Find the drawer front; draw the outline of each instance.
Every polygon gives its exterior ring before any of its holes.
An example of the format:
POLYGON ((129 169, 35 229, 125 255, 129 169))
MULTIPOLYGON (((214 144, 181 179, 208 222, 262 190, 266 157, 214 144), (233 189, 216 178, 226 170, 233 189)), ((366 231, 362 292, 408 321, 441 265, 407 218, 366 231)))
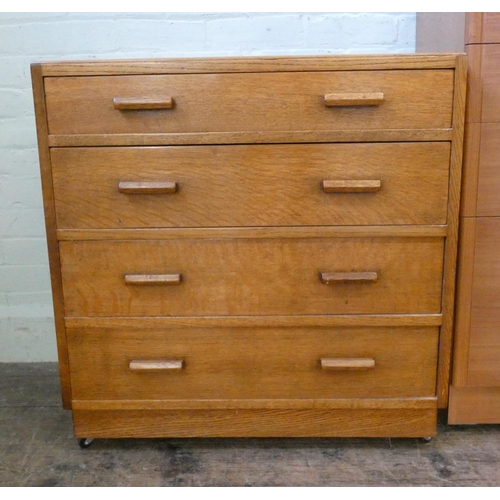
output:
POLYGON ((332 314, 393 313, 439 313, 441 308, 443 238, 340 238, 276 239, 178 239, 155 241, 62 241, 60 246, 66 316, 160 316, 332 314))
POLYGON ((69 353, 73 400, 194 399, 326 398, 431 397, 435 395, 437 363, 438 327, 364 328, 208 328, 178 327, 158 330, 102 329, 68 329, 69 353))
POLYGON ((500 311, 498 298, 500 294, 500 256, 498 250, 500 242, 500 217, 481 217, 476 219, 476 225, 473 278, 470 302, 471 308, 468 371, 468 384, 479 386, 498 386, 500 382, 500 338, 499 334, 500 320, 500 311))
POLYGON ((288 72, 278 73, 155 75, 78 77, 45 77, 45 92, 50 134, 136 134, 274 131, 447 128, 451 125, 454 70, 394 70, 388 71, 288 72), (373 99, 346 99, 361 94, 373 99), (338 107, 337 96, 345 103, 338 107))
POLYGON ((478 106, 481 112, 480 120, 484 123, 500 123, 500 44, 487 45, 483 45, 471 54, 471 62, 474 66, 471 69, 471 81, 470 92, 471 102, 467 104, 475 108, 468 111, 469 115, 474 115, 478 106), (474 85, 478 85, 481 87, 475 90, 474 85), (472 93, 472 89, 477 91, 472 93))
POLYGON ((450 147, 448 143, 334 144, 209 146, 114 148, 56 148, 51 151, 58 228, 110 228, 323 225, 445 224, 447 216, 448 176, 450 147))
POLYGON ((478 216, 500 216, 500 201, 499 197, 500 187, 500 146, 498 138, 500 137, 500 123, 481 123, 480 134, 479 165, 477 183, 477 205, 476 212, 478 216))

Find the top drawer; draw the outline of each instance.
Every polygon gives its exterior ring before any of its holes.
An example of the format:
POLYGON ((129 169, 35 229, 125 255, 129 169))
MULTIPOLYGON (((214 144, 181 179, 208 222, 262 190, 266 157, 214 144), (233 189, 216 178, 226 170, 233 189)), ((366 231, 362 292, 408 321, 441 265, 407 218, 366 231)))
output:
POLYGON ((54 135, 78 134, 140 134, 230 132, 386 129, 422 129, 451 127, 454 70, 414 70, 248 73, 108 76, 85 77, 45 77, 45 87, 49 134, 54 135))

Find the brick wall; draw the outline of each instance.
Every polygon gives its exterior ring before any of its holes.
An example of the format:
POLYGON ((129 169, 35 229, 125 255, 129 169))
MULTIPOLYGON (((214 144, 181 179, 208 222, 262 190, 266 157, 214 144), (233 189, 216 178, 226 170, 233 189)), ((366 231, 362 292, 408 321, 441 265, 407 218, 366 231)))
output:
POLYGON ((56 359, 56 354, 46 245, 29 66, 31 62, 67 59, 268 55, 371 53, 407 53, 415 50, 415 13, 187 13, 123 13, 0 13, 0 361, 50 361, 56 359))

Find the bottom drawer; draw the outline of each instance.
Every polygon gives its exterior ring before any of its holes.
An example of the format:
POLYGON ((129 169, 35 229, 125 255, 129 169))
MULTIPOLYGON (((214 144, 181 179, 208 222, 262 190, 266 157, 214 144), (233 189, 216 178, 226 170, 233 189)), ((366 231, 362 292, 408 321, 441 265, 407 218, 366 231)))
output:
POLYGON ((170 327, 161 329, 87 328, 68 328, 68 339, 73 400, 235 399, 300 398, 314 399, 337 398, 427 397, 435 396, 438 346, 438 327, 244 327, 230 328, 170 327))

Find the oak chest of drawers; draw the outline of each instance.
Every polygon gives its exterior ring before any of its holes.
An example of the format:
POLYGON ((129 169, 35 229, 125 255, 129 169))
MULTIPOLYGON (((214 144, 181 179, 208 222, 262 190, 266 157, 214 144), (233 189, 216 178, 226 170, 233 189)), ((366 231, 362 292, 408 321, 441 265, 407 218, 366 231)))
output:
POLYGON ((446 406, 452 329, 465 83, 464 56, 449 54, 440 56, 369 56, 191 59, 36 64, 32 69, 64 407, 72 410, 77 437, 265 436, 433 436, 438 408, 446 406))

